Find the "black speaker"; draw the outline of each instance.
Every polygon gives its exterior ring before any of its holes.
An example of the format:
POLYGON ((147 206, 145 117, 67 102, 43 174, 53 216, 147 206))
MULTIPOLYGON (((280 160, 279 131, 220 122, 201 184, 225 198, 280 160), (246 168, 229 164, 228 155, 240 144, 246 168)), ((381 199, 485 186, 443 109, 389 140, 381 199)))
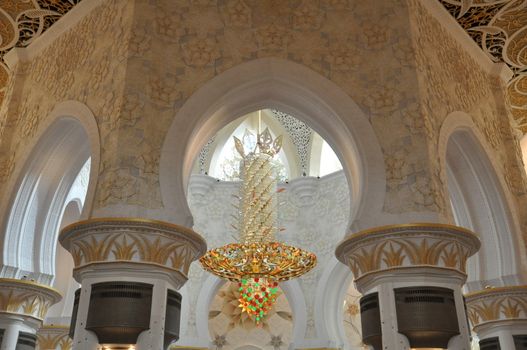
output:
POLYGON ((69 336, 72 340, 74 337, 75 329, 79 304, 80 298, 81 288, 80 288, 75 291, 73 308, 71 318, 69 332, 69 336))
POLYGON ((501 350, 501 348, 498 337, 492 337, 494 338, 481 339, 479 342, 480 350, 501 350))
POLYGON ((149 284, 132 282, 106 282, 92 285, 86 329, 94 332, 97 336, 100 344, 135 344, 140 333, 150 328, 150 319, 152 299, 152 292, 153 286, 149 284))
POLYGON ((164 344, 164 348, 167 349, 169 345, 179 339, 180 322, 181 312, 181 302, 182 298, 181 294, 177 292, 172 290, 168 290, 167 295, 165 323, 164 344))
POLYGON ((459 334, 459 329, 454 294, 452 290, 444 288, 434 287, 407 287, 395 289, 396 308, 398 328, 399 333, 404 334, 408 339, 412 348, 447 348, 449 340, 454 336, 459 334))
POLYGON ((516 350, 527 350, 527 334, 522 334, 524 335, 513 335, 514 342, 515 344, 516 350))
POLYGON ((382 336, 380 314, 378 295, 378 293, 372 293, 361 297, 360 302, 361 320, 362 336, 363 342, 368 345, 372 346, 374 350, 378 350, 382 349, 382 336))
POLYGON ((19 334, 15 350, 34 350, 36 346, 37 339, 36 335, 28 333, 23 332, 19 332, 19 334))

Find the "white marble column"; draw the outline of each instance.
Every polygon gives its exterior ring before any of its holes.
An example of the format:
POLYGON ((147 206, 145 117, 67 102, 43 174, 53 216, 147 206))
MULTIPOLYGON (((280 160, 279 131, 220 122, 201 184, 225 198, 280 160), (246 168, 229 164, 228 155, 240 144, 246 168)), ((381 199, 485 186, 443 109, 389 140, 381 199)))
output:
POLYGON ((153 285, 152 301, 151 312, 150 329, 140 334, 136 347, 136 350, 148 350, 163 349, 164 345, 164 332, 166 312, 166 302, 168 290, 172 287, 162 280, 160 281, 156 281, 153 285))
POLYGON ((0 350, 15 350, 19 334, 23 320, 21 317, 15 317, 17 316, 4 320, 4 331, 1 345, 0 350))
POLYGON ((75 325, 75 330, 73 342, 73 348, 79 350, 97 350, 99 347, 97 336, 92 332, 86 329, 85 330, 89 308, 89 304, 91 292, 91 284, 93 283, 90 279, 86 279, 81 287, 81 291, 79 301, 77 312, 77 317, 75 325))
POLYGON ((60 293, 49 286, 36 283, 31 281, 7 278, 0 278, 0 298, 5 301, 0 306, 0 328, 4 329, 3 339, 0 350, 15 350, 17 342, 20 332, 35 334, 42 325, 43 321, 50 306, 58 302, 61 298, 60 293))
POLYGON ((152 286, 152 299, 149 328, 138 335, 136 342, 132 344, 118 344, 119 346, 134 347, 138 350, 163 350, 167 294, 168 289, 177 290, 186 283, 188 270, 191 263, 205 253, 206 249, 205 241, 191 229, 169 223, 137 218, 97 218, 73 224, 63 229, 59 238, 62 245, 73 255, 75 263, 74 278, 82 285, 75 328, 73 349, 95 350, 105 345, 113 346, 117 343, 99 344, 98 336, 85 328, 90 308, 91 287, 95 284, 113 282, 127 282, 148 284, 152 286), (88 253, 92 251, 102 252, 97 255, 88 253), (91 247, 91 251, 86 250, 87 245, 91 247))
POLYGON ((378 293, 383 350, 409 350, 412 346, 412 341, 399 332, 395 292, 397 288, 416 287, 426 287, 443 288, 453 292, 459 335, 451 337, 447 349, 458 350, 470 350, 469 332, 466 319, 461 289, 466 280, 466 259, 478 251, 480 242, 474 233, 455 226, 429 223, 431 224, 413 224, 386 226, 375 228, 351 235, 337 247, 336 254, 338 259, 349 266, 354 275, 357 288, 364 296, 374 292, 378 293))
POLYGON ((527 286, 523 285, 521 286, 514 286, 490 288, 467 294, 466 296, 467 309, 471 323, 480 340, 498 337, 501 349, 515 349, 514 340, 514 335, 527 335, 527 310, 524 305, 527 305, 527 286))

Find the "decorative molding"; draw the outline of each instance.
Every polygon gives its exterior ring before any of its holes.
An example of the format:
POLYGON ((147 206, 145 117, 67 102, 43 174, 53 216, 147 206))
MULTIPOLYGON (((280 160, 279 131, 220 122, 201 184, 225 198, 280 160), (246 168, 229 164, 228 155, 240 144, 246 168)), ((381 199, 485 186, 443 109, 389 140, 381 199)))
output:
POLYGON ((177 225, 159 221, 135 218, 98 218, 77 222, 66 227, 61 231, 59 239, 62 245, 72 254, 76 270, 96 264, 121 263, 125 262, 149 264, 153 267, 159 267, 164 270, 168 269, 186 276, 191 263, 206 252, 206 242, 202 237, 189 228, 177 225))
POLYGON ((480 247, 480 242, 478 238, 473 232, 453 225, 426 223, 409 224, 385 226, 359 232, 343 240, 337 247, 335 253, 339 260, 350 267, 356 280, 369 273, 412 267, 433 267, 446 268, 458 271, 464 274, 468 257, 476 253, 480 247))
POLYGON ((69 336, 69 326, 61 326, 49 325, 45 324, 38 330, 37 335, 37 350, 72 350, 72 340, 69 336))
POLYGON ((527 322, 527 284, 520 286, 516 286, 489 288, 484 290, 472 293, 466 295, 466 302, 469 319, 476 332, 483 327, 509 321, 527 322))
POLYGON ((60 301, 62 297, 58 291, 48 286, 36 283, 31 281, 6 278, 0 278, 0 312, 20 314, 22 316, 34 318, 40 321, 44 319, 50 306, 60 301))

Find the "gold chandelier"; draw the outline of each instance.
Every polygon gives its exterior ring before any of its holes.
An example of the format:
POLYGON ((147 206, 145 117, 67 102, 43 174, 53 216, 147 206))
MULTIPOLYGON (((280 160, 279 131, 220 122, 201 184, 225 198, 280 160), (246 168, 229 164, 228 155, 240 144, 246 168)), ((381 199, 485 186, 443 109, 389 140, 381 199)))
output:
POLYGON ((278 230, 276 225, 278 209, 277 200, 277 167, 273 157, 281 150, 282 136, 277 137, 274 141, 267 127, 263 133, 257 135, 256 147, 246 155, 242 141, 234 137, 236 149, 242 158, 241 173, 242 183, 240 191, 239 222, 240 243, 233 243, 208 251, 200 260, 204 269, 222 278, 238 283, 240 295, 240 307, 259 323, 276 301, 278 282, 285 281, 305 274, 316 265, 316 255, 299 248, 275 241, 274 235, 278 230))

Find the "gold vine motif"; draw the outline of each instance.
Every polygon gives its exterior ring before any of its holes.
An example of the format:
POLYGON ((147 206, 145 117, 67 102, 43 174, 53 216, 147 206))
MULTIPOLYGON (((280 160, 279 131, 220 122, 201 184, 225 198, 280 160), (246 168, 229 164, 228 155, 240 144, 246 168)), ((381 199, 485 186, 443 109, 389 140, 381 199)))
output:
POLYGON ((73 240, 71 252, 76 267, 95 262, 110 261, 138 261, 154 263, 162 265, 168 265, 172 268, 183 272, 187 275, 190 264, 193 260, 194 254, 192 248, 186 242, 172 241, 158 237, 152 239, 148 237, 140 235, 132 235, 128 233, 118 233, 109 235, 98 240, 94 236, 84 239, 73 240))
POLYGON ((497 296, 489 300, 484 300, 482 299, 474 301, 468 301, 467 304, 468 316, 473 326, 486 322, 508 319, 527 319, 527 298, 524 296, 497 296))
POLYGON ((356 277, 369 272, 381 270, 385 268, 391 268, 405 266, 412 266, 425 265, 440 266, 457 269, 465 273, 465 264, 469 254, 468 250, 456 241, 434 240, 424 238, 419 241, 410 239, 388 239, 381 242, 368 245, 356 250, 349 254, 348 259, 349 266, 356 277))

